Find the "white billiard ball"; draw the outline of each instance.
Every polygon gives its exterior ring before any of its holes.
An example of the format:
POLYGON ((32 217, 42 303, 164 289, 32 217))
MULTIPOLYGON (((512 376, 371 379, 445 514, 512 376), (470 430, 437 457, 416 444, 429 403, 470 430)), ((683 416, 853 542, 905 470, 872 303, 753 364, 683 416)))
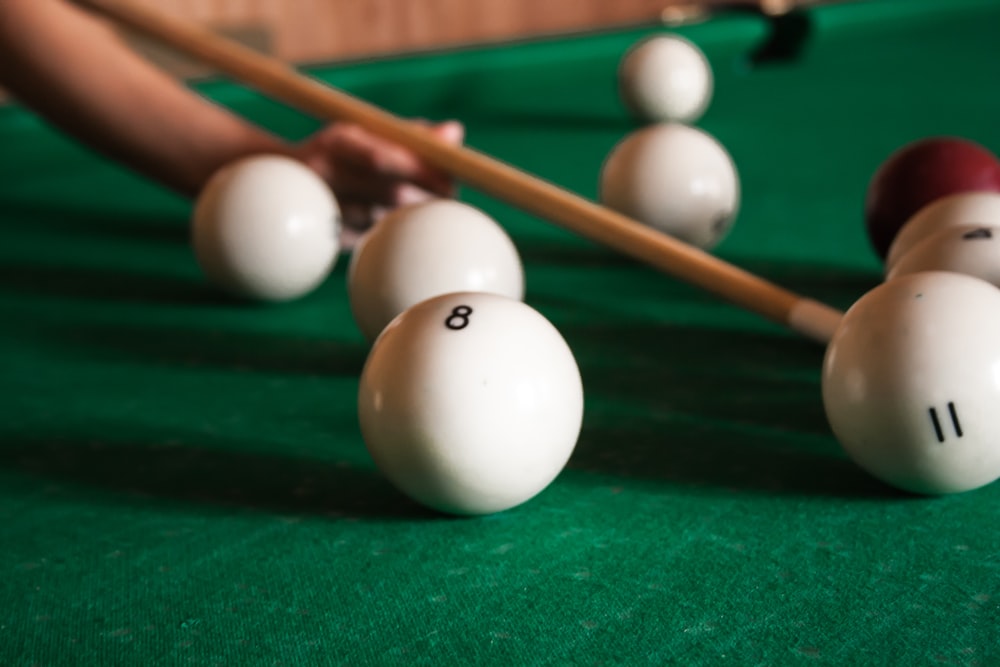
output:
POLYGON ((472 206, 451 199, 438 199, 399 208, 385 216, 361 239, 352 256, 348 272, 349 299, 355 321, 368 340, 374 340, 382 329, 399 313, 421 301, 440 294, 468 291, 493 293, 522 300, 524 292, 524 273, 519 255, 511 239, 493 219, 472 206))
POLYGON ((519 301, 488 293, 455 293, 434 297, 406 310, 389 324, 376 341, 363 368, 359 392, 359 418, 364 441, 377 466, 396 487, 417 501, 441 511, 460 515, 481 515, 505 510, 527 501, 548 486, 568 462, 582 428, 583 386, 573 354, 556 328, 538 312, 519 301))
POLYGON ((618 85, 623 102, 635 116, 644 121, 673 121, 693 123, 699 119, 708 107, 713 93, 713 76, 711 67, 703 52, 689 40, 673 34, 650 37, 633 46, 622 58, 618 72, 618 85))
POLYGON ((900 230, 890 247, 886 256, 885 269, 887 274, 891 271, 897 261, 924 238, 946 226, 973 225, 1000 226, 1000 194, 987 192, 967 192, 947 196, 936 200, 920 209, 900 230))
POLYGON ((892 280, 904 275, 927 271, 949 271, 977 277, 1000 287, 1000 227, 976 225, 945 226, 924 238, 898 259, 887 275, 887 280, 892 280))
POLYGON ((331 272, 339 252, 340 210, 332 191, 318 175, 299 161, 278 155, 260 155, 241 159, 224 167, 212 176, 198 197, 193 215, 192 238, 196 258, 209 281, 238 296, 270 301, 281 301, 300 297, 317 287, 331 272))
POLYGON ((979 279, 955 273, 927 272, 908 275, 885 283, 868 292, 846 312, 827 349, 822 374, 822 398, 832 430, 848 454, 863 468, 889 484, 917 493, 938 494, 961 492, 989 484, 1000 475, 1000 290, 979 279))
POLYGON ((739 180, 733 160, 719 142, 701 130, 677 123, 651 125, 631 133, 612 149, 600 172, 600 199, 608 207, 686 242, 704 249, 711 249, 726 235, 737 213, 740 196, 739 180))

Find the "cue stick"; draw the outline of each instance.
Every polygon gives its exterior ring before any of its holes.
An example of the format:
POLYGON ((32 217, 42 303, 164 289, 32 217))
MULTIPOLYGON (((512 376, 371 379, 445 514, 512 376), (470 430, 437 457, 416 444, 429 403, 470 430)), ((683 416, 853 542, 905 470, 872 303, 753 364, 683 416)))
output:
POLYGON ((119 23, 185 53, 262 92, 321 119, 352 122, 409 149, 434 166, 473 187, 521 209, 623 253, 822 343, 828 343, 843 313, 817 301, 804 298, 685 243, 471 148, 451 145, 437 139, 427 129, 389 113, 295 70, 292 66, 221 37, 200 26, 139 5, 129 0, 78 0, 82 4, 119 23))

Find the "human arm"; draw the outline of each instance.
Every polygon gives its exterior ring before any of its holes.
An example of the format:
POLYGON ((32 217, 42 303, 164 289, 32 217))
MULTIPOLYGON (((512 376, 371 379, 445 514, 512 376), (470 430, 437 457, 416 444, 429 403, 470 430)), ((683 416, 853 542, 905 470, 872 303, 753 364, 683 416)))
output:
MULTIPOLYGON (((442 195, 452 194, 451 178, 429 166, 404 148, 373 136, 355 125, 333 124, 299 145, 289 144, 203 98, 136 54, 111 28, 82 9, 64 0, 0 0, 0 83, 28 107, 71 136, 94 149, 183 194, 194 197, 211 174, 224 164, 245 155, 264 152, 284 153, 302 159, 329 182, 340 199, 350 206, 394 206, 416 197, 420 190, 442 195)), ((456 123, 446 123, 433 128, 446 141, 461 142, 462 128, 456 123)))

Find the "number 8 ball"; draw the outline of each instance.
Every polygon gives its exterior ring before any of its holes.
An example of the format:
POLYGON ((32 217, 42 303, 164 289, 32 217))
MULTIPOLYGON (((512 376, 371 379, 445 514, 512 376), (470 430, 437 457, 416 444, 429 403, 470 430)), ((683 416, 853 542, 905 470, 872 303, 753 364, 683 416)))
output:
POLYGON ((364 441, 377 466, 396 487, 420 503, 450 514, 479 515, 501 511, 523 503, 544 489, 561 471, 575 447, 582 423, 583 389, 577 364, 563 337, 541 314, 519 301, 493 294, 464 292, 438 296, 415 305, 396 317, 377 338, 362 372, 359 394, 359 418, 364 441))

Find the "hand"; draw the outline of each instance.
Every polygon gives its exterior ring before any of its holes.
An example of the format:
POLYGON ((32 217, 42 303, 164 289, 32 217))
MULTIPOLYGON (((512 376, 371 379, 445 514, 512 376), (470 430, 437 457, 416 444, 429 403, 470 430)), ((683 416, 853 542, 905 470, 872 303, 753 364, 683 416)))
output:
MULTIPOLYGON (((335 123, 318 132, 296 148, 295 155, 316 172, 331 186, 341 207, 346 231, 364 229, 388 209, 437 197, 449 197, 455 195, 455 184, 450 176, 430 166, 411 151, 393 142, 379 137, 356 125, 345 123, 335 123)), ((464 127, 458 122, 450 121, 427 127, 443 141, 458 145, 464 139, 464 127)))

